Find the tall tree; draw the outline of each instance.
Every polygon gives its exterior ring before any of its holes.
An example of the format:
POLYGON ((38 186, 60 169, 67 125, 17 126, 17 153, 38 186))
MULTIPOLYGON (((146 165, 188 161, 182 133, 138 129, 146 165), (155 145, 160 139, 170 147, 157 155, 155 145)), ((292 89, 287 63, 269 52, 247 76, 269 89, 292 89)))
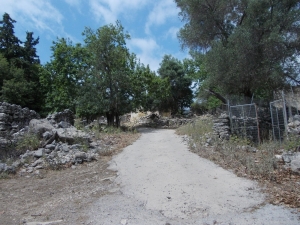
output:
POLYGON ((148 65, 146 66, 140 62, 136 62, 136 65, 130 81, 132 88, 132 97, 133 109, 140 109, 144 111, 151 111, 160 110, 164 104, 164 100, 168 98, 170 94, 170 87, 168 78, 163 78, 155 74, 155 72, 151 71, 148 65))
POLYGON ((187 76, 184 69, 183 63, 170 55, 165 55, 161 63, 158 71, 159 75, 163 78, 167 78, 169 82, 171 92, 169 96, 165 101, 164 108, 171 111, 173 115, 177 113, 182 113, 185 107, 189 107, 192 102, 193 96, 192 91, 190 87, 192 83, 192 79, 187 76))
POLYGON ((4 60, 2 64, 5 68, 1 73, 0 81, 1 95, 1 100, 20 105, 38 111, 41 109, 42 99, 41 91, 39 81, 39 70, 40 62, 36 52, 35 44, 37 46, 39 38, 35 39, 34 40, 32 32, 27 32, 26 40, 23 44, 14 34, 14 24, 16 21, 11 18, 6 12, 3 16, 3 20, 0 21, 0 53, 4 60))
POLYGON ((119 116, 122 114, 131 110, 130 97, 130 88, 131 90, 130 77, 134 64, 133 58, 126 46, 126 41, 131 37, 125 32, 123 27, 118 20, 115 25, 111 24, 101 27, 95 31, 90 28, 86 28, 84 32, 85 40, 88 50, 91 55, 90 60, 92 81, 95 89, 96 89, 95 95, 98 95, 100 100, 98 109, 102 109, 102 112, 97 112, 106 114, 108 125, 110 126, 114 125, 114 120, 116 121, 116 125, 119 126, 119 116))
POLYGON ((20 47, 21 41, 15 36, 14 31, 14 25, 12 24, 16 23, 16 21, 12 19, 8 13, 4 13, 3 18, 0 22, 0 53, 6 58, 9 63, 13 63, 11 62, 19 58, 21 54, 21 45, 20 47))
POLYGON ((40 74, 40 81, 44 90, 46 91, 46 111, 60 111, 69 108, 75 112, 76 104, 77 99, 80 87, 84 81, 86 72, 84 72, 88 70, 88 66, 86 62, 88 57, 86 49, 79 44, 73 44, 71 40, 62 38, 54 42, 51 48, 52 52, 51 61, 45 65, 40 74))
POLYGON ((188 47, 193 50, 206 55, 205 66, 208 74, 206 83, 211 91, 218 91, 224 94, 237 94, 250 97, 254 94, 259 95, 265 98, 269 97, 274 90, 283 88, 292 81, 299 84, 300 80, 298 76, 299 68, 299 60, 298 60, 300 45, 299 39, 300 31, 300 5, 298 0, 275 0, 271 1, 267 0, 231 0, 233 1, 219 0, 210 1, 202 0, 175 0, 181 11, 182 20, 186 22, 185 26, 180 30, 179 37, 183 47, 188 47))

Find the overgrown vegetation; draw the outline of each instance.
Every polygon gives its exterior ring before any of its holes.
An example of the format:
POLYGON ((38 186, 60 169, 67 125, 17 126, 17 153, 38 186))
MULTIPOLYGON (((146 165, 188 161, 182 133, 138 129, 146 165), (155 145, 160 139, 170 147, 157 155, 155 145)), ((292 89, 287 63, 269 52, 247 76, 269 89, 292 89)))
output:
POLYGON ((21 154, 25 151, 28 150, 34 150, 38 148, 40 144, 40 141, 37 134, 29 132, 27 132, 19 139, 16 145, 16 151, 21 154))
MULTIPOLYGON (((178 134, 182 135, 186 135, 191 151, 202 157, 206 158, 227 169, 231 170, 239 176, 254 179, 261 183, 269 194, 270 202, 274 204, 285 204, 294 207, 300 207, 300 203, 299 199, 300 191, 297 184, 300 180, 300 176, 295 175, 291 173, 290 169, 285 169, 282 162, 276 160, 275 154, 282 153, 283 146, 274 141, 266 141, 258 146, 253 147, 250 141, 245 139, 241 139, 237 137, 232 137, 228 140, 221 140, 213 135, 212 130, 212 116, 204 116, 192 124, 185 125, 177 130, 178 134)), ((290 146, 296 143, 292 140, 286 141, 290 146)))

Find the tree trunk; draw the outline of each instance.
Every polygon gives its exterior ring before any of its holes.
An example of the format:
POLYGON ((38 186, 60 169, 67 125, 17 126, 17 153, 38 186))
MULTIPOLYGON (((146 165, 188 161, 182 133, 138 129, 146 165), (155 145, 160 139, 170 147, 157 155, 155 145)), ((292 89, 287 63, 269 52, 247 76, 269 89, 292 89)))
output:
POLYGON ((116 127, 119 128, 120 126, 120 119, 119 114, 117 111, 115 117, 116 115, 116 127))
POLYGON ((210 89, 207 89, 209 90, 205 90, 207 91, 223 102, 225 104, 227 104, 227 101, 221 94, 217 93, 210 89))
POLYGON ((110 111, 108 112, 106 112, 107 121, 107 125, 109 126, 113 126, 114 124, 114 114, 110 111))

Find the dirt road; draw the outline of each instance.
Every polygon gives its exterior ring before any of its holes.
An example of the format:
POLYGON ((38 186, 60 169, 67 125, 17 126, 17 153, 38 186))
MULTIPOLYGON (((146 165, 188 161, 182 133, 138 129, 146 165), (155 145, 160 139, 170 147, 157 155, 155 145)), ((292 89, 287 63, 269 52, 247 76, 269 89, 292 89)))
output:
POLYGON ((41 170, 39 174, 17 175, 13 178, 0 180, 0 225, 14 225, 18 224, 29 225, 134 225, 182 225, 186 224, 209 225, 215 224, 232 225, 252 224, 293 225, 300 224, 299 214, 290 209, 266 204, 264 202, 264 197, 254 182, 241 178, 190 152, 181 137, 177 136, 174 130, 163 130, 141 129, 142 135, 137 141, 127 147, 111 160, 111 156, 101 157, 95 162, 78 165, 74 168, 54 171, 48 170, 41 170))
POLYGON ((254 182, 241 178, 190 152, 180 137, 174 134, 174 130, 155 130, 143 128, 140 139, 126 148, 110 162, 110 169, 117 171, 117 176, 114 181, 115 187, 110 190, 110 194, 104 196, 89 206, 84 213, 90 217, 86 224, 126 224, 130 225, 137 224, 150 225, 159 224, 163 225, 168 224, 250 224, 300 224, 299 214, 290 209, 264 204, 264 197, 254 182))

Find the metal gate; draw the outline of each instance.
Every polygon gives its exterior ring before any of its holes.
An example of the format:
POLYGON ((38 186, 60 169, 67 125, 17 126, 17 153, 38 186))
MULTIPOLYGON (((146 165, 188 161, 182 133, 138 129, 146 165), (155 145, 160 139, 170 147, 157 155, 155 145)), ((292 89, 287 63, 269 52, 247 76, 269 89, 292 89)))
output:
POLYGON ((286 109, 285 102, 283 99, 275 101, 271 102, 270 103, 270 110, 272 122, 273 139, 276 140, 277 140, 281 143, 283 140, 285 135, 287 135, 286 131, 287 123, 287 114, 286 109))
POLYGON ((242 137, 250 140, 256 143, 260 143, 259 125, 258 120, 256 105, 254 104, 247 104, 243 105, 229 106, 230 110, 229 112, 230 116, 231 128, 231 133, 240 137, 242 137))

